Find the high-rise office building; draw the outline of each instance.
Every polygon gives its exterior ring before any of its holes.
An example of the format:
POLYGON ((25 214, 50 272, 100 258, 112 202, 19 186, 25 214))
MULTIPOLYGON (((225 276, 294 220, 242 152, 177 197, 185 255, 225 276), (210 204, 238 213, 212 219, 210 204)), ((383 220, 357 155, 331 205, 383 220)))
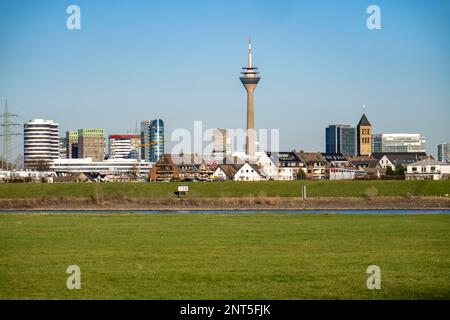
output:
POLYGON ((66 159, 67 157, 67 138, 65 137, 60 137, 59 140, 59 159, 66 159))
POLYGON ((138 159, 141 137, 140 135, 126 134, 120 134, 118 135, 109 135, 109 159, 138 159))
POLYGON ((373 153, 417 153, 426 152, 426 138, 419 134, 394 133, 392 134, 377 134, 373 135, 373 153))
POLYGON ((141 159, 146 161, 153 162, 157 162, 164 153, 164 145, 165 141, 164 136, 164 124, 163 120, 159 119, 149 120, 151 121, 146 120, 141 122, 141 159))
POLYGON ((67 147, 66 156, 67 154, 67 159, 74 159, 78 158, 78 132, 79 131, 76 130, 72 131, 67 131, 66 134, 67 147))
POLYGON ((82 129, 78 129, 78 158, 91 158, 95 161, 103 161, 105 158, 105 140, 104 129, 95 129, 86 128, 82 129))
POLYGON ((212 133, 212 148, 213 146, 212 154, 213 158, 218 160, 222 160, 228 156, 231 152, 231 142, 227 129, 214 129, 212 133))
POLYGON ((356 141, 357 137, 356 128, 349 125, 330 125, 326 130, 326 154, 332 154, 341 153, 345 155, 356 155, 356 150, 357 146, 356 141))
POLYGON ((442 143, 444 144, 439 144, 437 147, 437 151, 438 161, 440 161, 446 163, 450 163, 450 143, 442 143))
POLYGON ((249 39, 248 50, 248 63, 247 67, 243 67, 242 70, 240 79, 246 90, 247 94, 247 127, 246 150, 246 155, 250 157, 255 157, 256 139, 256 133, 254 123, 254 92, 260 80, 260 76, 257 68, 253 66, 252 57, 252 52, 251 39, 249 39))
POLYGON ((363 156, 370 156, 372 153, 372 127, 365 114, 363 114, 357 126, 357 151, 358 155, 363 156))
POLYGON ((24 162, 25 168, 42 167, 54 160, 58 159, 59 155, 59 125, 51 120, 38 119, 34 119, 24 124, 24 162))

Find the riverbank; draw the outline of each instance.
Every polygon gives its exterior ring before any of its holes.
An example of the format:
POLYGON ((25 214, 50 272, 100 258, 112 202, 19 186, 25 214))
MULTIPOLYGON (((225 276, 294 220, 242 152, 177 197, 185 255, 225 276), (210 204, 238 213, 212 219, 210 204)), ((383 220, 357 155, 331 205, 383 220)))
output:
POLYGON ((188 198, 267 198, 300 198, 302 188, 306 186, 308 198, 353 197, 371 198, 376 197, 442 197, 450 193, 450 180, 440 181, 405 181, 399 180, 389 181, 381 180, 359 181, 314 181, 298 180, 296 181, 277 181, 243 182, 228 181, 218 182, 202 182, 142 183, 55 183, 51 184, 39 183, 19 184, 21 183, 0 184, 0 199, 74 198, 90 198, 94 199, 115 198, 121 200, 132 198, 176 199, 177 186, 184 185, 189 187, 188 198))
POLYGON ((256 197, 234 198, 161 198, 105 197, 97 198, 93 197, 83 198, 76 198, 65 197, 61 198, 41 198, 19 199, 0 199, 0 210, 110 210, 147 210, 151 211, 172 210, 278 210, 346 210, 352 209, 365 210, 429 210, 450 209, 450 198, 446 197, 356 197, 317 197, 304 200, 300 198, 282 197, 256 197))

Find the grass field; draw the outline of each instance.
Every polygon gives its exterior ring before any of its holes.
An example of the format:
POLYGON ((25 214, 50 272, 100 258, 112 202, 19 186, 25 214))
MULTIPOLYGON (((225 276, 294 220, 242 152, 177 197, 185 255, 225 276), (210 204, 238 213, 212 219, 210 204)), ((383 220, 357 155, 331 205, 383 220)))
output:
POLYGON ((308 197, 366 197, 369 189, 372 196, 443 196, 450 193, 450 180, 444 181, 277 181, 255 182, 225 182, 203 183, 107 183, 103 184, 81 183, 35 184, 0 184, 0 198, 6 199, 23 198, 33 198, 52 197, 56 198, 69 197, 82 197, 86 198, 99 195, 107 197, 125 196, 132 197, 175 197, 176 185, 189 185, 190 189, 188 197, 298 197, 300 193, 300 185, 307 185, 308 197))
POLYGON ((209 299, 450 299, 450 215, 289 215, 272 214, 238 215, 179 215, 173 214, 141 215, 35 215, 1 214, 0 219, 0 299, 7 299, 209 299), (373 263, 381 267, 382 290, 367 290, 366 285, 366 268, 373 263), (81 290, 67 290, 66 285, 66 269, 68 265, 78 265, 81 269, 81 290))

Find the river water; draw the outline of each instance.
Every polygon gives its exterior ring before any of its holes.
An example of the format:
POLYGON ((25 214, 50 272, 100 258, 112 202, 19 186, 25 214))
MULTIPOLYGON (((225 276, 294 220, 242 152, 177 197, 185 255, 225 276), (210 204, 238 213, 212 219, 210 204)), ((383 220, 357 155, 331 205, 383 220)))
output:
POLYGON ((274 209, 274 210, 202 210, 123 210, 0 210, 0 213, 7 214, 7 213, 16 214, 88 214, 171 214, 225 214, 233 215, 244 214, 334 214, 357 215, 401 215, 446 214, 450 214, 450 209, 436 210, 278 210, 274 209))

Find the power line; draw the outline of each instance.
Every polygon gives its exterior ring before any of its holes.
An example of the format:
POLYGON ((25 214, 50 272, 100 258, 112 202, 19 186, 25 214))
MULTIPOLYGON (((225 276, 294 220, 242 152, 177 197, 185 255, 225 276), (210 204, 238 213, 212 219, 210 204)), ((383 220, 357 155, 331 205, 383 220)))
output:
POLYGON ((22 125, 14 119, 21 118, 16 114, 8 112, 8 102, 6 99, 5 104, 4 114, 0 114, 0 118, 2 118, 0 125, 2 128, 2 132, 0 135, 3 140, 3 144, 2 155, 3 159, 6 163, 6 170, 9 170, 9 165, 11 161, 12 149, 13 151, 12 144, 12 137, 16 136, 20 136, 21 134, 14 131, 14 128, 22 125))

